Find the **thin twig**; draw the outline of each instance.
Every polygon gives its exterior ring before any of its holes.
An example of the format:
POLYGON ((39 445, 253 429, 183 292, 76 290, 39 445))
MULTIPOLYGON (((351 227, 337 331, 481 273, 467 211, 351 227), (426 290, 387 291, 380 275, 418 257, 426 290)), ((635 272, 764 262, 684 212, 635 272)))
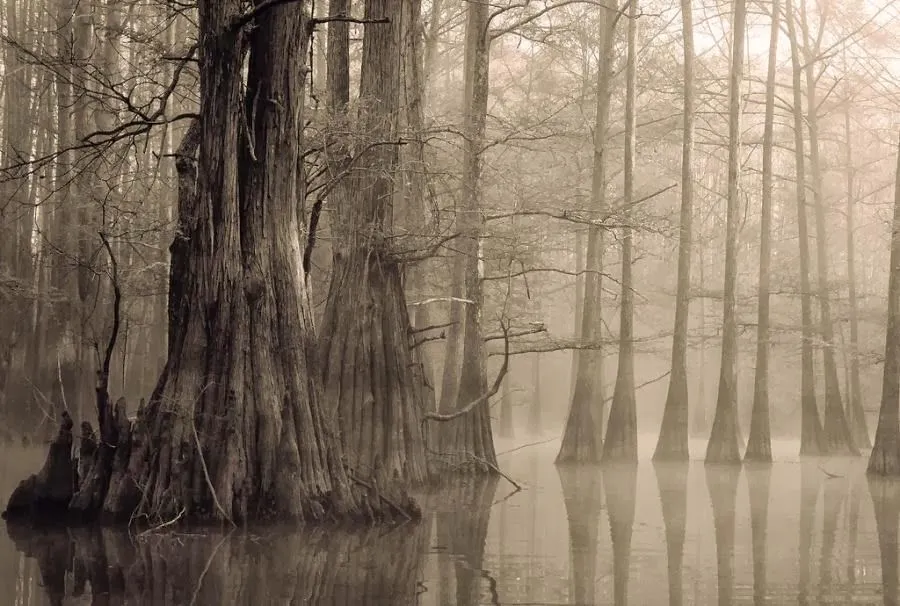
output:
POLYGON ((69 410, 66 397, 65 390, 62 378, 61 364, 59 352, 57 349, 57 362, 58 378, 60 389, 61 399, 65 410, 69 410))
POLYGON ((186 508, 182 506, 182 508, 176 516, 170 520, 162 523, 158 525, 147 529, 136 535, 136 538, 140 538, 148 534, 159 530, 177 523, 186 512, 186 508))
POLYGON ((554 441, 559 440, 558 436, 548 439, 536 442, 525 444, 496 454, 497 457, 530 447, 545 444, 554 441))

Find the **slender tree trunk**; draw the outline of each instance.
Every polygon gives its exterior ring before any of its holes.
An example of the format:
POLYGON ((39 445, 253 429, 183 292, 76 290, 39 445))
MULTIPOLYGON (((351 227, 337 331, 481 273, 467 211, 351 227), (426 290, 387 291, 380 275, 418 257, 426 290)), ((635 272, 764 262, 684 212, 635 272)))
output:
POLYGON ((859 451, 854 443, 845 415, 837 369, 835 340, 829 290, 829 261, 826 241, 828 237, 825 218, 825 203, 822 190, 824 183, 821 169, 818 127, 818 104, 816 90, 818 78, 816 73, 819 63, 814 53, 819 53, 818 49, 810 49, 811 40, 807 21, 806 0, 800 0, 801 27, 803 31, 804 47, 807 51, 804 56, 807 91, 807 103, 806 122, 809 133, 811 179, 815 211, 818 293, 820 308, 820 328, 823 341, 824 372, 825 386, 824 439, 828 453, 858 455, 859 451))
MULTIPOLYGON (((697 400, 694 407, 692 418, 691 435, 695 437, 708 436, 709 430, 706 397, 706 361, 707 357, 706 336, 706 298, 701 296, 698 303, 699 330, 701 337, 699 345, 699 371, 697 375, 698 384, 697 389, 697 400)), ((698 288, 702 293, 705 288, 705 257, 704 246, 699 247, 698 288)))
POLYGON ((812 311, 812 288, 810 280, 810 259, 807 209, 805 155, 804 149, 801 77, 801 67, 792 0, 785 0, 785 11, 791 48, 793 83, 793 104, 796 186, 800 264, 802 341, 801 348, 801 439, 800 456, 815 456, 827 453, 822 426, 816 401, 813 349, 814 333, 812 311))
POLYGON ((541 436, 543 429, 543 411, 542 386, 541 353, 537 352, 532 355, 532 398, 530 399, 529 416, 529 432, 534 436, 541 436))
POLYGON ((729 129, 728 184, 724 293, 723 302, 723 330, 721 364, 715 415, 706 454, 706 461, 717 463, 740 463, 737 403, 737 376, 738 332, 736 310, 736 288, 737 284, 739 211, 741 140, 741 93, 743 74, 746 16, 746 0, 736 0, 732 33, 732 55, 729 90, 729 129))
MULTIPOLYGON (((583 316, 585 279, 584 275, 585 267, 585 231, 575 228, 574 235, 575 269, 576 273, 575 284, 575 314, 573 331, 575 338, 583 342, 587 341, 581 329, 583 316)), ((569 399, 573 398, 577 379, 577 372, 581 350, 575 349, 572 353, 572 362, 570 374, 570 380, 569 399)))
MULTIPOLYGON (((594 463, 600 460, 603 433, 602 350, 583 351, 577 358, 575 386, 556 463, 594 463)), ((606 155, 608 140, 609 105, 612 74, 612 60, 617 19, 616 4, 613 0, 605 0, 599 15, 600 24, 599 61, 597 80, 591 192, 591 212, 599 216, 606 208, 606 155)), ((602 335, 601 276, 603 251, 602 233, 599 227, 592 225, 588 230, 583 306, 579 332, 582 338, 597 347, 602 335)))
POLYGON ((895 193, 891 243, 887 319, 881 404, 873 448, 868 463, 868 473, 873 474, 891 476, 900 476, 900 144, 898 144, 897 168, 895 175, 895 193))
POLYGON ((745 459, 757 461, 772 461, 770 428, 768 376, 770 343, 769 339, 771 243, 774 134, 775 84, 777 65, 778 39, 780 35, 780 0, 772 0, 771 31, 767 80, 763 150, 762 196, 758 300, 757 343, 754 393, 749 436, 745 459))
POLYGON ((690 315, 691 257, 692 250, 693 188, 694 107, 694 46, 692 0, 681 0, 684 66, 683 70, 684 90, 681 196, 677 289, 670 379, 660 432, 653 460, 687 461, 689 457, 688 432, 689 397, 687 367, 687 339, 690 315))
POLYGON ((512 377, 509 371, 503 381, 502 393, 500 407, 498 429, 498 435, 502 438, 513 438, 515 435, 515 429, 513 415, 512 377))
MULTIPOLYGON (((620 461, 637 462, 637 422, 634 371, 634 296, 633 263, 633 230, 626 225, 622 235, 622 271, 618 363, 617 375, 602 455, 603 461, 620 461)), ((638 0, 630 0, 628 7, 624 162, 624 187, 623 208, 626 214, 631 207, 634 199, 634 183, 636 115, 635 111, 636 93, 637 54, 636 39, 638 14, 637 9, 638 0)))
MULTIPOLYGON (((471 2, 467 7, 465 59, 464 131, 461 203, 457 215, 459 262, 463 298, 470 302, 457 309, 458 315, 452 314, 452 322, 458 319, 461 336, 461 360, 454 400, 447 403, 455 409, 477 399, 487 392, 486 361, 481 321, 484 300, 481 268, 483 219, 482 208, 481 169, 489 89, 489 61, 490 57, 489 4, 471 2)), ((455 467, 489 472, 497 466, 488 405, 479 405, 469 412, 446 423, 441 436, 441 454, 455 467)), ((445 364, 453 364, 456 359, 448 354, 445 364)))
POLYGON ((859 309, 857 293, 855 238, 855 170, 853 166, 853 153, 850 114, 850 92, 848 83, 847 100, 845 105, 844 120, 846 179, 846 193, 847 197, 846 220, 847 272, 850 331, 849 363, 847 371, 849 375, 847 390, 847 419, 856 445, 861 448, 871 448, 872 444, 868 429, 863 405, 860 372, 859 323, 859 309))

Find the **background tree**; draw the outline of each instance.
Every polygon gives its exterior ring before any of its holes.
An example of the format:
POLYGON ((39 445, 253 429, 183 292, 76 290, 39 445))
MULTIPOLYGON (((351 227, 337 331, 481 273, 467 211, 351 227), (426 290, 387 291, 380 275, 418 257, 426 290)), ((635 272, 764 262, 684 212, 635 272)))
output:
POLYGON ((693 162, 695 106, 694 95, 694 48, 692 0, 682 0, 680 7, 682 19, 684 92, 681 191, 679 226, 677 291, 672 350, 671 374, 659 436, 653 460, 674 460, 685 461, 689 459, 688 432, 689 397, 687 364, 688 334, 690 314, 691 258, 693 250, 692 232, 693 208, 693 162))
POLYGON ((728 183, 723 304, 721 365, 715 417, 706 453, 706 461, 716 463, 732 463, 741 461, 738 446, 737 380, 738 332, 736 312, 736 297, 738 262, 739 183, 741 158, 740 150, 741 122, 741 89, 743 77, 744 48, 746 20, 746 4, 744 0, 736 0, 732 32, 732 45, 731 68, 729 80, 729 120, 728 183))

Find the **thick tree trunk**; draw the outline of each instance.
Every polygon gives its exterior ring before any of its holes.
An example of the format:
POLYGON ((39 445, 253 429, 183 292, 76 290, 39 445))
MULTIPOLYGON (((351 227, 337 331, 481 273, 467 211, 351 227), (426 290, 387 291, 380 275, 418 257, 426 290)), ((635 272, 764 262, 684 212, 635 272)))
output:
POLYGON ((793 123, 795 150, 796 193, 798 218, 799 266, 801 289, 801 318, 802 332, 801 355, 801 435, 800 456, 815 456, 827 453, 823 430, 816 401, 813 349, 812 287, 810 280, 810 259, 807 209, 805 156, 803 131, 804 123, 802 107, 801 66, 792 0, 785 0, 785 11, 791 49, 793 86, 793 123))
POLYGON ((297 205, 309 23, 300 4, 277 5, 259 10, 248 33, 241 25, 243 5, 236 0, 200 2, 201 121, 179 153, 179 236, 172 245, 169 358, 155 391, 131 433, 126 419, 117 425, 105 393, 106 365, 97 388, 101 443, 92 469, 69 508, 88 517, 100 514, 115 520, 221 519, 236 522, 270 518, 318 520, 328 517, 359 517, 371 520, 416 512, 413 504, 382 495, 377 484, 364 478, 368 470, 347 470, 331 415, 321 409, 323 396, 306 279, 301 266, 297 205), (199 142, 199 169, 194 169, 189 149, 199 142), (91 477, 99 466, 110 466, 110 473, 95 482, 91 477), (246 82, 242 82, 243 48, 249 48, 246 82), (251 120, 242 123, 242 110, 251 120), (256 112, 258 101, 267 105, 256 112))
MULTIPOLYGON (((633 233, 631 227, 624 227, 622 235, 622 269, 618 361, 616 380, 602 455, 604 461, 637 462, 637 422, 634 371, 634 322, 633 233)), ((624 158, 624 186, 623 209, 626 214, 633 204, 634 194, 635 143, 636 117, 635 111, 636 91, 636 57, 637 8, 638 0, 630 0, 628 7, 624 158)))
POLYGON ((684 66, 683 71, 684 91, 681 197, 677 289, 670 379, 661 427, 653 460, 687 461, 689 457, 688 428, 689 397, 687 367, 687 339, 690 315, 691 264, 692 247, 693 189, 694 105, 694 46, 692 0, 681 0, 684 66))
POLYGON ((762 203, 760 226, 760 248, 756 364, 750 430, 745 459, 757 461, 772 461, 769 411, 769 391, 768 387, 770 299, 771 233, 772 209, 774 132, 775 84, 777 61, 778 39, 780 35, 780 0, 774 0, 772 4, 771 31, 767 79, 763 152, 762 203))
MULTIPOLYGON (((400 265, 390 243, 390 214, 394 194, 393 175, 398 170, 396 146, 374 144, 357 159, 344 184, 351 193, 337 209, 335 263, 321 330, 323 351, 325 392, 327 401, 336 403, 338 421, 345 457, 352 468, 383 475, 383 479, 401 479, 416 483, 426 480, 427 467, 421 417, 425 406, 425 385, 415 365, 420 361, 411 347, 414 339, 406 305, 400 265)), ((390 59, 398 53, 402 34, 400 24, 402 0, 367 0, 366 19, 388 18, 391 24, 371 24, 366 27, 363 43, 359 129, 375 142, 392 141, 396 135, 401 83, 397 61, 390 59)))
POLYGON ((873 448, 868 463, 868 472, 872 474, 892 476, 900 476, 900 144, 898 144, 898 153, 896 174, 894 208, 892 228, 889 279, 887 321, 881 403, 873 448))
POLYGON ((806 122, 809 134, 811 181, 813 194, 816 238, 818 296, 820 305, 820 329, 823 342, 825 397, 823 436, 828 453, 838 455, 859 455, 859 451, 855 444, 845 415, 837 369, 836 348, 829 290, 829 261, 826 241, 828 237, 825 218, 825 204, 823 193, 824 181, 821 168, 819 142, 817 87, 818 77, 817 73, 819 62, 816 54, 820 50, 810 48, 812 41, 807 23, 806 0, 800 0, 800 13, 805 52, 804 57, 807 92, 807 103, 806 122))
POLYGON ((741 143, 741 97, 746 19, 746 0, 736 0, 732 33, 732 52, 729 91, 729 138, 727 216, 725 252, 725 272, 723 306, 722 351, 716 410, 706 454, 706 461, 714 463, 740 463, 737 403, 737 377, 738 331, 736 311, 736 288, 737 284, 739 211, 741 143))
MULTIPOLYGON (((576 358, 577 364, 573 394, 556 463, 595 463, 600 461, 603 432, 603 390, 602 351, 595 349, 581 352, 576 358)), ((606 208, 606 157, 613 53, 617 15, 614 0, 604 0, 600 15, 600 36, 599 47, 601 60, 598 69, 596 91, 596 104, 591 191, 591 213, 599 216, 606 208)), ((597 347, 602 335, 602 290, 601 278, 603 251, 602 233, 599 227, 592 225, 588 230, 583 303, 579 337, 597 347)))
POLYGON ((684 545, 686 530, 688 465, 683 463, 654 462, 654 468, 661 504, 666 536, 666 543, 669 601, 670 606, 680 606, 683 602, 683 575, 684 545))

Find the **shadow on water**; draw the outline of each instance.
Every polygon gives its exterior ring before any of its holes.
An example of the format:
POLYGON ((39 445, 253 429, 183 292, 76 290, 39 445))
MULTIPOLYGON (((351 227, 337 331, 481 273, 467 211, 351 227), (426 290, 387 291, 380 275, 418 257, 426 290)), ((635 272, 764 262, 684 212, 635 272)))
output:
POLYGON ((716 560, 718 584, 718 603, 723 606, 731 605, 734 587, 735 512, 737 487, 741 468, 732 466, 706 465, 705 470, 706 481, 712 507, 716 547, 716 560))
POLYGON ((750 505, 751 519, 753 574, 753 590, 754 604, 759 605, 766 603, 767 585, 767 553, 768 517, 772 469, 770 464, 748 465, 746 469, 750 505))
POLYGON ((657 462, 654 467, 665 529, 669 602, 671 606, 680 606, 683 602, 683 568, 687 513, 687 489, 689 465, 685 463, 669 463, 657 462))
POLYGON ((151 534, 136 539, 123 532, 106 529, 47 529, 39 531, 27 527, 8 525, 6 530, 18 550, 36 561, 40 574, 40 583, 50 604, 61 605, 68 599, 91 594, 94 603, 195 604, 255 604, 304 603, 346 605, 357 604, 360 595, 365 595, 367 604, 416 604, 423 559, 428 540, 428 523, 359 533, 337 532, 299 532, 271 529, 256 533, 250 531, 216 532, 178 532, 151 534))
POLYGON ((557 468, 562 489, 568 524, 569 546, 571 568, 570 575, 571 595, 576 605, 583 606, 595 603, 595 589, 599 519, 603 508, 601 474, 597 467, 588 467, 563 466, 557 468))
POLYGON ((608 465, 603 467, 602 475, 604 492, 606 497, 613 556, 614 590, 614 605, 625 606, 628 602, 628 587, 630 572, 631 546, 635 515, 637 476, 637 468, 627 465, 608 465))
POLYGON ((900 481, 869 477, 868 482, 870 495, 873 503, 879 548, 881 557, 882 581, 882 593, 885 606, 898 606, 898 546, 898 519, 900 519, 900 481))

